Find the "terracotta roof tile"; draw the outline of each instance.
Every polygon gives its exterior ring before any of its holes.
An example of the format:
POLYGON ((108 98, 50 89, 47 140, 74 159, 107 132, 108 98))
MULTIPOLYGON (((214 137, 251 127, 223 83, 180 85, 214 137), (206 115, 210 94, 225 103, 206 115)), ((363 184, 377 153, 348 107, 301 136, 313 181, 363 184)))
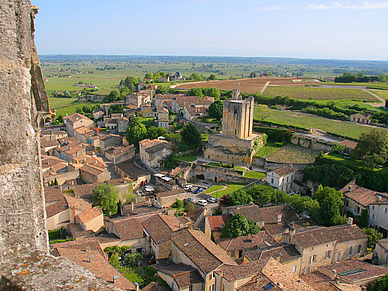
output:
POLYGON ((121 240, 130 240, 142 238, 144 237, 143 228, 141 224, 138 219, 134 218, 128 218, 126 219, 122 219, 117 221, 113 221, 113 225, 114 225, 118 233, 121 240))
POLYGON ((186 257, 194 263, 201 271, 207 274, 218 268, 224 264, 233 266, 237 264, 233 260, 213 242, 208 238, 207 238, 203 232, 194 230, 183 229, 174 233, 171 237, 174 244, 184 253, 186 257))
POLYGON ((103 215, 103 213, 98 206, 96 206, 92 208, 79 214, 78 217, 83 224, 84 222, 84 224, 98 217, 103 215))
POLYGON ((358 143, 354 141, 348 140, 347 139, 343 141, 338 144, 348 147, 347 148, 355 149, 358 143))
POLYGON ((312 227, 301 228, 296 230, 296 232, 293 237, 298 241, 301 246, 305 248, 310 247, 317 245, 335 241, 336 239, 332 233, 327 229, 329 228, 312 226, 312 227))
POLYGON ((282 176, 286 175, 290 173, 296 172, 299 170, 293 167, 287 166, 288 167, 284 167, 274 170, 274 172, 280 176, 282 176))
POLYGON ((46 212, 47 218, 49 218, 62 212, 68 209, 69 208, 67 203, 64 197, 59 201, 46 207, 46 212))
POLYGON ((64 196, 60 187, 56 186, 52 186, 50 187, 46 187, 44 188, 45 200, 45 204, 59 201, 64 198, 64 196))
POLYGON ((160 244, 165 242, 171 239, 171 234, 176 230, 180 229, 181 225, 179 220, 175 216, 171 215, 158 214, 152 216, 143 222, 142 221, 142 225, 146 231, 155 242, 156 244, 160 244))
POLYGON ((171 291, 171 289, 165 284, 167 283, 154 282, 152 282, 143 288, 142 287, 142 291, 171 291))
POLYGON ((236 238, 224 238, 217 241, 216 242, 220 247, 226 251, 233 251, 237 250, 257 248, 261 248, 273 245, 277 245, 278 243, 268 232, 264 230, 254 235, 241 236, 236 238))
POLYGON ((157 197, 165 197, 177 195, 186 193, 185 192, 185 190, 181 188, 178 189, 174 190, 172 190, 170 191, 157 193, 157 197))
POLYGON ((220 215, 216 216, 208 216, 207 218, 209 222, 211 232, 217 232, 222 231, 226 224, 232 216, 230 215, 220 215))
POLYGON ((229 207, 234 209, 234 213, 238 213, 243 215, 249 220, 251 220, 255 222, 264 221, 264 219, 262 215, 261 214, 260 207, 257 205, 241 205, 237 206, 229 207))
POLYGON ((368 235, 363 231, 355 224, 351 224, 351 225, 346 224, 344 225, 340 225, 328 227, 328 229, 334 237, 335 238, 337 242, 342 242, 361 239, 368 239, 368 235))
POLYGON ((176 264, 170 261, 164 259, 162 260, 158 260, 158 263, 154 266, 157 270, 173 277, 179 287, 185 287, 197 283, 203 283, 203 279, 200 274, 198 270, 188 265, 182 264, 176 264))
POLYGON ((378 196, 381 196, 383 198, 388 198, 388 194, 375 191, 356 185, 354 181, 352 181, 343 188, 340 190, 344 195, 346 197, 366 207, 373 203, 378 202, 378 196))
POLYGON ((280 263, 286 262, 301 257, 301 255, 294 245, 285 243, 277 244, 270 246, 247 252, 243 255, 251 262, 259 260, 266 260, 272 257, 276 259, 278 258, 280 263))

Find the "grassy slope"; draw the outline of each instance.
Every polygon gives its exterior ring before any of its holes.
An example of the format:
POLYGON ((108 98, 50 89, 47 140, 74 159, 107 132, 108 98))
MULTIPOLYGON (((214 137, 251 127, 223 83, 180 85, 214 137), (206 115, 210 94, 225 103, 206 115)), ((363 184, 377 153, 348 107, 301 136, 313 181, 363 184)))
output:
MULTIPOLYGON (((318 128, 326 131, 335 133, 339 135, 346 136, 353 138, 358 138, 361 132, 368 131, 369 127, 357 124, 328 119, 312 116, 298 112, 294 112, 277 110, 271 110, 272 116, 268 117, 265 121, 277 123, 286 126, 295 126, 307 129, 312 128, 318 128)), ((254 118, 257 120, 259 119, 257 115, 257 108, 255 108, 254 118)))

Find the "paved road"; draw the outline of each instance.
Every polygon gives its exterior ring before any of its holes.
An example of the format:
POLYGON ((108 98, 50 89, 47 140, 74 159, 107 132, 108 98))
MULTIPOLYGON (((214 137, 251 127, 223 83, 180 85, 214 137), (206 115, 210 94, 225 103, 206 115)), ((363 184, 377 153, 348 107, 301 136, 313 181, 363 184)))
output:
POLYGON ((97 153, 97 156, 103 159, 103 161, 107 164, 108 168, 107 170, 111 173, 111 180, 119 179, 120 178, 114 170, 113 166, 113 162, 110 161, 104 156, 99 153, 97 153))

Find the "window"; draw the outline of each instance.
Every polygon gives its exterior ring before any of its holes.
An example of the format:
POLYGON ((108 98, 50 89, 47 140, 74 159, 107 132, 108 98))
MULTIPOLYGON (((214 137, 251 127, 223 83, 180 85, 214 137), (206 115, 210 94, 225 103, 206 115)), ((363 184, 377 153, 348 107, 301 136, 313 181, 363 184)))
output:
POLYGON ((360 213, 360 207, 359 206, 355 206, 355 211, 356 213, 360 213))
POLYGON ((360 253, 361 252, 361 248, 362 248, 361 244, 357 246, 359 247, 358 248, 357 253, 360 253))
POLYGON ((349 200, 346 199, 344 203, 344 204, 347 208, 349 205, 349 200))
POLYGON ((231 257, 234 257, 235 255, 235 251, 231 251, 231 257))
POLYGON ((210 278, 210 279, 214 279, 215 278, 214 273, 215 272, 211 273, 210 278))
POLYGON ((332 254, 332 251, 330 250, 328 251, 326 251, 325 256, 325 258, 331 258, 332 254))
POLYGON ((287 182, 289 182, 289 177, 287 177, 287 182))
POLYGON ((351 246, 349 250, 349 254, 352 254, 353 252, 353 246, 351 246))
POLYGON ((336 261, 339 261, 340 259, 340 253, 337 253, 336 261))
POLYGON ((312 247, 311 246, 310 251, 313 251, 314 249, 314 247, 312 247))
POLYGON ((376 209, 375 208, 375 206, 372 206, 372 210, 376 209))
POLYGON ((388 214, 388 209, 387 208, 383 208, 383 212, 386 214, 388 214))
POLYGON ((297 270, 297 265, 293 265, 292 272, 296 272, 297 270))
POLYGON ((317 259, 317 255, 312 255, 310 259, 311 264, 312 263, 315 263, 317 259))
POLYGON ((376 215, 375 214, 371 214, 371 220, 376 220, 376 215))
POLYGON ((275 183, 274 182, 274 179, 272 177, 271 179, 271 184, 275 183))
POLYGON ((215 291, 215 284, 214 284, 210 286, 210 291, 215 291))

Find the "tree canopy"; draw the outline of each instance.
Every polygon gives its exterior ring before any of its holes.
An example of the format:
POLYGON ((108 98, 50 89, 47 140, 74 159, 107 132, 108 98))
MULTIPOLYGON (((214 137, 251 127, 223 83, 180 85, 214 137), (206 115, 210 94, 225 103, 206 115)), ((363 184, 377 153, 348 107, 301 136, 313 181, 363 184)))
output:
POLYGON ((201 134, 194 124, 192 123, 188 123, 181 131, 182 140, 189 148, 194 149, 198 147, 201 143, 202 139, 201 134))
POLYGON ((223 102, 224 101, 218 100, 214 102, 209 106, 209 116, 215 118, 219 120, 223 117, 223 102))
POLYGON ((190 80, 197 81, 203 81, 203 78, 197 73, 192 73, 188 79, 190 80))
POLYGON ((355 149, 352 153, 355 157, 360 158, 365 158, 372 163, 376 163, 383 164, 387 161, 388 153, 388 131, 384 129, 371 128, 369 131, 361 133, 358 143, 355 149))
POLYGON ((211 80, 217 80, 217 78, 215 74, 212 74, 206 79, 211 80))
POLYGON ((105 215, 109 215, 109 213, 115 214, 117 211, 117 204, 119 200, 119 195, 118 197, 119 190, 112 185, 108 185, 103 183, 96 187, 93 191, 93 195, 92 199, 93 201, 93 205, 97 206, 103 211, 105 215))
POLYGON ((190 96, 198 96, 203 97, 203 93, 202 88, 198 88, 194 87, 195 88, 191 88, 188 92, 187 94, 190 96))
POLYGON ((241 205, 248 204, 253 201, 253 199, 251 195, 247 194, 245 190, 240 189, 240 190, 234 192, 229 195, 229 201, 230 205, 241 205))
POLYGON ((222 232, 221 237, 222 238, 243 236, 251 234, 257 234, 260 230, 258 226, 256 226, 254 222, 250 221, 248 221, 244 215, 238 213, 229 220, 225 226, 225 227, 222 232))
POLYGON ((211 88, 207 88, 203 89, 203 93, 205 96, 214 97, 216 101, 217 100, 220 98, 220 92, 217 88, 213 87, 209 87, 211 88))
POLYGON ((128 127, 126 131, 126 138, 129 143, 130 144, 134 144, 137 150, 138 148, 139 150, 139 142, 147 137, 147 129, 145 125, 141 123, 141 119, 138 117, 132 117, 128 127))
POLYGON ((317 210, 317 212, 313 214, 315 220, 321 225, 329 226, 333 225, 342 224, 344 221, 346 224, 346 217, 341 216, 341 210, 343 206, 343 201, 344 197, 342 192, 330 187, 324 187, 320 186, 313 196, 313 199, 317 200, 320 206, 317 210))

